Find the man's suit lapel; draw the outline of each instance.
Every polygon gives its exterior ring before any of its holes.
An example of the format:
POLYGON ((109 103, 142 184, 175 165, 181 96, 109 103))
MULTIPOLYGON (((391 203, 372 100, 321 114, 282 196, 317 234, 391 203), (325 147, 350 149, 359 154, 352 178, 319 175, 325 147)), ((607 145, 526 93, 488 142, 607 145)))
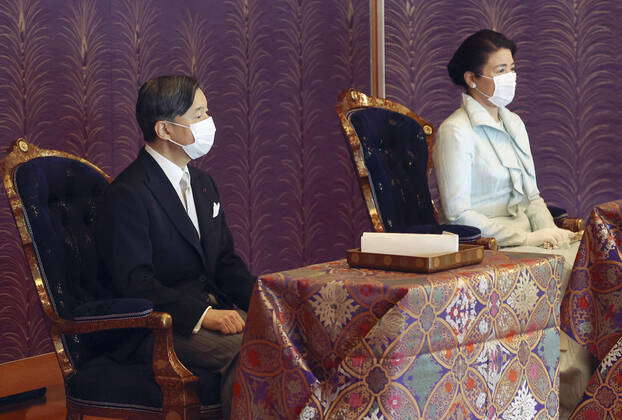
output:
POLYGON ((208 186, 203 183, 200 174, 189 165, 191 177, 191 183, 201 234, 201 241, 205 257, 208 261, 213 259, 217 256, 219 242, 214 233, 219 231, 215 225, 217 218, 214 218, 214 204, 216 197, 210 194, 211 190, 208 186))
POLYGON ((199 254, 205 265, 205 258, 200 244, 198 235, 196 230, 171 183, 155 160, 143 149, 139 156, 142 161, 148 176, 145 181, 154 196, 179 232, 195 249, 199 254))

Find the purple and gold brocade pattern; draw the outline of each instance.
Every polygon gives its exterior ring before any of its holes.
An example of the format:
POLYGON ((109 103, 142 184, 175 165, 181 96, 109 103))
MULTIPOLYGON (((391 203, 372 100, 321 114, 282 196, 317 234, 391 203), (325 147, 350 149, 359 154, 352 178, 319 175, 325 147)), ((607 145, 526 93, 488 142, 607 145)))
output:
POLYGON ((562 328, 581 345, 585 347, 596 359, 599 364, 592 376, 582 402, 575 410, 571 419, 619 419, 622 415, 622 215, 622 200, 597 205, 591 213, 577 254, 569 284, 562 302, 561 311, 562 328))
POLYGON ((262 276, 253 294, 234 390, 233 417, 240 419, 275 419, 298 418, 306 419, 359 418, 372 419, 463 418, 558 418, 559 315, 559 285, 563 262, 561 257, 486 251, 482 264, 429 275, 349 268, 343 260, 262 276))

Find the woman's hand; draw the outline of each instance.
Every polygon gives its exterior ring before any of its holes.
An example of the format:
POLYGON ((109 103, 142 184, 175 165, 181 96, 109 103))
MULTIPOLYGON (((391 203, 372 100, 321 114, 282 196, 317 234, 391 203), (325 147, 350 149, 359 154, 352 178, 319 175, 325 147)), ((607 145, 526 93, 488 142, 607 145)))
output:
POLYGON ((528 233, 527 237, 523 245, 534 246, 541 246, 548 242, 553 248, 564 248, 568 246, 572 237, 574 236, 574 233, 568 230, 558 228, 547 228, 528 233))

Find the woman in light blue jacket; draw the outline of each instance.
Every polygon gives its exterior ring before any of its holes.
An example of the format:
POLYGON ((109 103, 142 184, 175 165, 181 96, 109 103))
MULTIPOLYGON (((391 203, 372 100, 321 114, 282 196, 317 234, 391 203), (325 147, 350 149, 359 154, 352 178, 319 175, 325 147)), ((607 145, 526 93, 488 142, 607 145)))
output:
POLYGON ((466 91, 462 96, 463 104, 442 123, 438 131, 434 155, 435 165, 441 197, 443 218, 449 223, 475 226, 481 229, 483 236, 495 237, 500 246, 540 246, 546 243, 560 247, 567 245, 575 233, 557 228, 550 213, 540 195, 536 182, 536 176, 527 133, 521 118, 505 107, 513 99, 516 80, 513 56, 516 50, 514 43, 495 31, 483 30, 466 39, 455 54, 448 66, 450 75, 455 84, 464 87, 466 91))
MULTIPOLYGON (((438 131, 434 154, 434 163, 441 199, 442 218, 444 223, 469 225, 481 228, 482 236, 495 237, 504 251, 557 253, 564 256, 566 260, 561 290, 565 290, 579 244, 568 245, 575 233, 557 227, 538 190, 534 165, 526 129, 520 117, 505 107, 513 100, 517 80, 514 63, 515 43, 493 30, 482 30, 468 37, 459 47, 447 67, 452 81, 466 90, 462 97, 462 105, 443 122, 438 131)), ((590 375, 589 356, 563 333, 560 365, 561 377, 560 400, 562 419, 574 407, 582 395, 590 375)))

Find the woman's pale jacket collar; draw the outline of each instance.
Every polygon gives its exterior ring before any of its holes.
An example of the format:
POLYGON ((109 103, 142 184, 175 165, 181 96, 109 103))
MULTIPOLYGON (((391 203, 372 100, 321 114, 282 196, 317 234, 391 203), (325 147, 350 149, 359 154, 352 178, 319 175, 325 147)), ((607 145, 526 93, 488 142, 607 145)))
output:
POLYGON ((499 116, 507 132, 500 131, 499 126, 490 114, 482 105, 469 95, 463 94, 463 107, 474 130, 477 126, 484 133, 494 150, 502 165, 508 169, 513 189, 507 208, 510 215, 516 215, 521 204, 532 197, 539 194, 536 183, 535 170, 529 144, 528 136, 523 123, 519 117, 504 107, 499 108, 499 116))
MULTIPOLYGON (((504 107, 499 107, 499 116, 512 141, 518 156, 522 163, 525 170, 530 176, 535 177, 535 170, 529 144, 529 140, 522 122, 518 116, 504 107)), ((476 100, 463 92, 462 97, 463 107, 465 110, 473 128, 480 126, 486 126, 498 130, 498 124, 496 124, 491 114, 476 100)), ((493 141, 493 148, 495 146, 493 141)))

